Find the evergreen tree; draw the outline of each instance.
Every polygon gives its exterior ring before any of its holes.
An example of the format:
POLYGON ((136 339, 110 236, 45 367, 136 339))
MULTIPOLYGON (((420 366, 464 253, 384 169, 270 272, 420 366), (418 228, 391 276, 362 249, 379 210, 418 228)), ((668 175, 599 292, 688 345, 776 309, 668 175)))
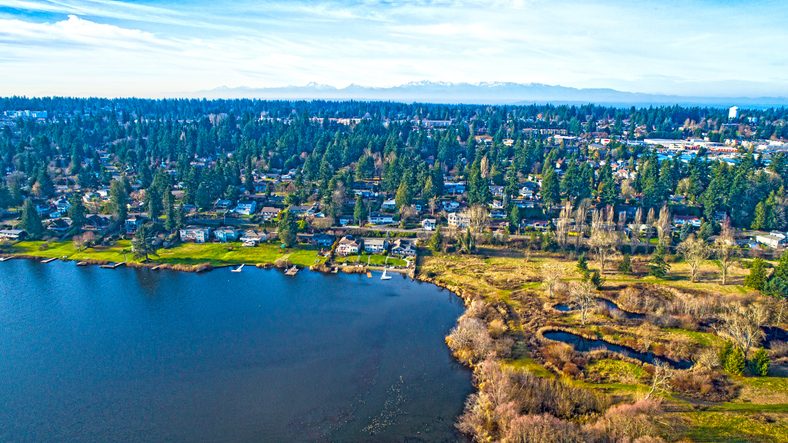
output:
POLYGON ((178 207, 175 213, 175 229, 180 230, 178 229, 182 229, 185 225, 185 212, 184 205, 181 203, 178 207))
POLYGON ((354 210, 354 217, 358 222, 361 227, 366 221, 368 216, 367 212, 367 208, 360 194, 356 198, 354 210))
POLYGON ((153 255, 158 256, 152 243, 151 232, 147 225, 144 224, 138 228, 132 240, 132 248, 135 259, 143 259, 144 263, 148 261, 149 255, 153 255))
POLYGON ((727 355, 726 361, 722 362, 724 369, 728 372, 734 375, 742 375, 745 367, 745 358, 743 352, 737 347, 733 347, 727 355))
POLYGON ((588 266, 588 260, 584 251, 579 257, 576 266, 577 271, 581 276, 583 280, 586 280, 590 270, 588 266))
POLYGON ((166 215, 165 224, 165 229, 169 232, 174 231, 177 227, 176 214, 173 202, 173 198, 172 193, 168 191, 165 195, 165 217, 166 215))
POLYGON ((158 193, 153 189, 148 189, 145 196, 147 201, 146 204, 148 216, 152 221, 156 222, 160 215, 162 210, 162 205, 160 197, 158 193))
POLYGON ((756 230, 760 230, 767 229, 768 223, 768 215, 767 208, 765 202, 761 201, 756 205, 754 218, 751 224, 751 229, 756 230))
POLYGON ((665 261, 665 250, 663 245, 659 244, 654 252, 651 257, 649 264, 650 275, 660 278, 665 277, 670 269, 670 265, 665 261))
POLYGON ((282 212, 278 225, 278 236, 282 243, 286 248, 290 248, 296 244, 297 236, 297 227, 295 218, 289 209, 282 212))
POLYGON ((759 348, 754 354, 748 365, 751 373, 757 376, 768 376, 769 372, 770 363, 770 359, 767 351, 763 348, 759 348))
POLYGON ((195 198, 195 203, 197 207, 201 210, 203 210, 211 208, 213 204, 213 201, 209 187, 206 183, 201 183, 198 187, 197 192, 195 198))
POLYGON ((744 284, 746 286, 758 290, 763 290, 766 284, 767 279, 766 270, 766 264, 764 260, 760 258, 757 258, 752 261, 750 268, 750 273, 745 277, 744 284))
POLYGON ((435 231, 431 237, 429 244, 429 249, 434 252, 438 252, 442 249, 443 239, 441 232, 441 226, 439 223, 435 231))
POLYGON ((410 195, 407 182, 406 180, 402 180, 399 185, 395 198, 396 209, 401 210, 405 206, 410 206, 410 195))
POLYGON ((72 228, 80 229, 84 226, 87 221, 86 214, 86 210, 83 204, 82 199, 82 195, 76 192, 72 197, 70 201, 71 206, 68 212, 69 218, 71 219, 71 223, 72 228))
POLYGON ((54 194, 54 183, 49 173, 48 168, 44 166, 40 170, 38 175, 37 182, 38 191, 40 196, 46 198, 51 198, 54 194))
POLYGON ((31 239, 38 239, 44 234, 44 228, 35 205, 33 204, 32 199, 29 198, 25 200, 22 210, 22 218, 19 227, 25 231, 31 239))
POLYGON ((629 274, 633 272, 632 271, 631 258, 629 254, 624 254, 624 255, 621 262, 620 262, 618 267, 618 271, 625 274, 629 274))
POLYGON ((560 203, 560 188, 555 169, 553 168, 551 164, 546 163, 543 169, 541 195, 543 201, 549 205, 554 205, 560 203))
POLYGON ((115 221, 121 223, 126 221, 128 209, 128 199, 126 191, 122 181, 112 181, 110 189, 110 203, 115 221))
POLYGON ((521 217, 519 208, 516 204, 512 204, 512 207, 509 214, 510 230, 511 233, 517 232, 519 230, 521 221, 521 217))

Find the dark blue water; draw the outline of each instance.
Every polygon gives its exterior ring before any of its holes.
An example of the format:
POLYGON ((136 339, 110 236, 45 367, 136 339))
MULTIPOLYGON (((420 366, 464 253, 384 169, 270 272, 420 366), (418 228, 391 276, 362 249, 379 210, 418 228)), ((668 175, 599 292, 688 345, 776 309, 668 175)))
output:
POLYGON ((658 360, 668 363, 673 367, 679 369, 688 369, 692 367, 692 362, 685 360, 678 361, 657 356, 651 352, 643 353, 630 348, 605 342, 602 340, 590 340, 575 334, 559 331, 550 331, 543 334, 545 338, 573 345, 575 351, 582 352, 586 352, 597 349, 606 349, 638 360, 645 363, 653 364, 658 360))
POLYGON ((453 424, 472 388, 470 372, 453 361, 443 339, 463 309, 461 301, 450 292, 398 277, 386 282, 355 275, 323 275, 306 271, 290 278, 277 271, 246 268, 240 274, 218 269, 205 275, 121 268, 114 270, 57 262, 45 265, 26 259, 0 263, 0 441, 205 441, 218 442, 291 441, 457 441, 453 424))
MULTIPOLYGON (((643 319, 645 316, 642 314, 635 313, 621 310, 615 303, 606 299, 601 299, 597 299, 605 304, 608 309, 612 311, 615 310, 619 311, 624 318, 631 319, 643 319)), ((554 310, 555 309, 561 312, 569 312, 573 310, 572 306, 565 304, 559 304, 554 306, 554 310)))

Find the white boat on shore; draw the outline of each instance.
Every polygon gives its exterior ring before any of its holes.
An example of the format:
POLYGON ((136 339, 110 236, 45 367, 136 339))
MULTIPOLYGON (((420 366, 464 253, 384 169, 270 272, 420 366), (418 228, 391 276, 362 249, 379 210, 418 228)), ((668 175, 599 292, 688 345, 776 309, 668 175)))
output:
POLYGON ((385 268, 384 271, 381 277, 381 280, 390 280, 392 278, 391 276, 387 274, 387 270, 385 268))
POLYGON ((241 265, 237 268, 236 269, 232 269, 231 272, 241 272, 241 271, 245 265, 246 264, 243 264, 241 265))

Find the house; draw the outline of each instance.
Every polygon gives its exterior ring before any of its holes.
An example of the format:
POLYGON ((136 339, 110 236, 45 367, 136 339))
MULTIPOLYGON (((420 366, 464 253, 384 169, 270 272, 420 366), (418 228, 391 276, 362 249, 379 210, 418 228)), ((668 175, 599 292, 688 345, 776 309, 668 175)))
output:
POLYGON ((9 241, 23 240, 27 237, 27 233, 23 230, 19 229, 12 229, 8 230, 0 230, 0 240, 11 240, 9 241))
POLYGON ((61 214, 66 214, 70 210, 71 206, 70 202, 64 197, 59 198, 54 204, 57 211, 61 214))
POLYGON ((322 247, 331 247, 335 240, 334 236, 329 235, 325 234, 317 234, 312 237, 312 242, 316 245, 322 247))
POLYGON ((445 200, 440 202, 443 209, 444 210, 448 212, 452 212, 457 210, 460 206, 460 203, 456 201, 445 200))
POLYGON ((293 205, 288 208, 288 209, 293 215, 297 215, 302 217, 306 215, 307 215, 308 212, 314 208, 314 205, 293 205))
POLYGON ((699 228, 702 225, 700 220, 697 216, 677 215, 673 217, 673 221, 674 225, 679 226, 683 226, 684 224, 688 224, 691 226, 699 228))
POLYGON ((393 210, 396 208, 396 204, 395 199, 391 199, 383 202, 381 206, 381 209, 386 210, 393 210))
POLYGON ((369 214, 368 219, 369 224, 387 224, 394 223, 393 217, 391 215, 387 215, 375 212, 369 214))
POLYGON ((429 218, 422 220, 421 224, 424 230, 429 231, 435 230, 437 226, 437 222, 436 219, 432 218, 429 218))
POLYGON ((249 215, 253 214, 256 210, 257 204, 253 199, 248 201, 240 201, 234 210, 235 213, 243 215, 249 215))
POLYGON ((392 245, 391 252, 393 255, 407 257, 415 257, 417 253, 416 249, 412 242, 406 239, 397 238, 392 245))
POLYGON ((502 219, 506 218, 506 214, 505 211, 498 209, 499 210, 495 210, 491 211, 489 217, 495 219, 502 219))
POLYGON ((102 216, 94 214, 86 216, 86 222, 83 226, 83 229, 98 230, 102 230, 106 229, 109 225, 111 220, 109 216, 102 216))
POLYGON ((549 221, 543 220, 521 220, 521 228, 532 228, 538 230, 545 230, 549 228, 549 221))
POLYGON ((262 219, 267 221, 277 217, 280 211, 278 208, 272 207, 263 207, 261 211, 262 219))
POLYGON ((491 204, 491 208, 494 209, 503 209, 504 207, 503 202, 500 200, 493 200, 491 204))
POLYGON ((217 229, 214 233, 215 238, 221 242, 231 242, 237 240, 240 234, 238 230, 234 228, 230 227, 224 227, 217 229))
POLYGON ((524 187, 520 189, 519 194, 524 198, 529 200, 533 200, 535 193, 535 191, 529 187, 524 187))
POLYGON ((505 187, 503 186, 494 185, 489 187, 492 195, 495 197, 503 197, 505 191, 505 187))
POLYGON ((261 242, 267 241, 269 236, 267 233, 261 231, 253 230, 246 230, 239 240, 241 241, 246 245, 253 246, 261 242))
POLYGON ((777 232, 772 232, 767 235, 757 235, 755 238, 756 242, 767 246, 771 248, 776 248, 788 244, 788 238, 785 234, 777 232))
POLYGON ((230 200, 223 199, 219 199, 215 202, 214 207, 214 209, 218 211, 222 211, 230 209, 233 204, 234 203, 230 200))
POLYGON ((371 253, 383 253, 387 251, 389 246, 389 242, 385 239, 371 238, 369 239, 364 239, 364 243, 363 246, 365 251, 371 253))
POLYGON ((362 246, 362 242, 360 239, 356 239, 349 235, 339 240, 339 243, 337 247, 337 253, 341 255, 346 256, 350 254, 355 254, 359 252, 362 246))
POLYGON ((53 219, 46 227, 47 230, 52 231, 60 235, 64 234, 70 230, 71 226, 70 222, 64 219, 53 219))
POLYGON ((136 215, 132 215, 127 218, 124 226, 127 232, 131 233, 136 232, 137 229, 143 224, 145 220, 142 216, 136 215))
POLYGON ((349 224, 354 220, 352 216, 348 216, 344 215, 339 217, 339 225, 341 226, 345 226, 349 224))
POLYGON ((448 222, 449 226, 454 227, 461 228, 465 228, 469 227, 471 223, 469 214, 464 212, 460 213, 453 212, 448 215, 448 222))
POLYGON ((466 188, 465 184, 461 182, 444 182, 444 190, 445 194, 456 195, 463 194, 466 188))
POLYGON ((209 240, 211 231, 211 227, 189 226, 184 228, 179 231, 181 241, 191 241, 197 243, 205 243, 209 240))

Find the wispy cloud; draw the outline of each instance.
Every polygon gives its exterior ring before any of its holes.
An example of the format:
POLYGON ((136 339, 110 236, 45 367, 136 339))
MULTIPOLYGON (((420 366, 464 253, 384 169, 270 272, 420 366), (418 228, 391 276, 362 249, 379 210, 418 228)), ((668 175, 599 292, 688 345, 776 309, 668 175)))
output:
POLYGON ((757 0, 744 7, 738 3, 707 0, 649 0, 635 4, 621 0, 548 2, 532 0, 408 0, 404 1, 366 0, 227 1, 194 0, 186 4, 174 0, 138 2, 111 0, 0 0, 0 94, 58 94, 146 95, 206 89, 221 85, 276 86, 314 81, 342 86, 352 83, 381 86, 423 79, 451 81, 529 81, 572 86, 605 86, 671 94, 671 87, 718 93, 721 83, 732 89, 731 96, 749 90, 765 91, 771 83, 772 94, 788 95, 788 58, 777 49, 788 41, 788 29, 783 24, 788 15, 788 3, 757 0))

